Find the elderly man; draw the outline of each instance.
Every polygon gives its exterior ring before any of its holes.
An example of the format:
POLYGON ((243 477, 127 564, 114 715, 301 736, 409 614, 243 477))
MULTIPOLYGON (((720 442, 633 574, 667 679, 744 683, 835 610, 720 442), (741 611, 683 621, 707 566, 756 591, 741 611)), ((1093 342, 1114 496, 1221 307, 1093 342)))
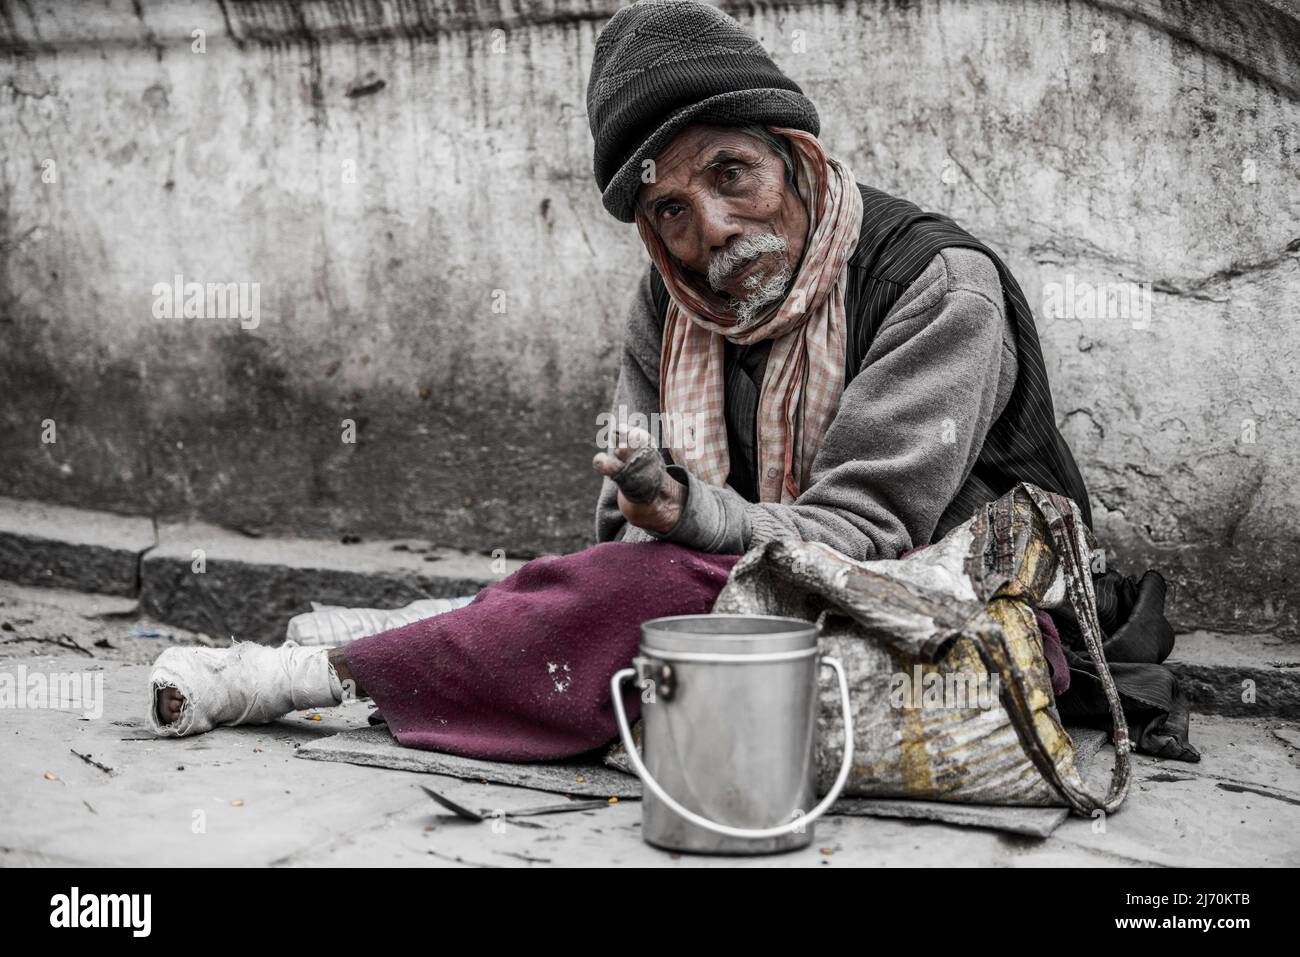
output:
POLYGON ((668 445, 664 458, 643 453, 644 434, 595 459, 606 478, 596 521, 599 540, 653 537, 711 552, 743 552, 757 539, 778 534, 822 541, 857 559, 889 558, 931 541, 1022 480, 1071 496, 1090 520, 1086 489, 1056 423, 1033 319, 1016 282, 992 252, 949 220, 855 182, 848 169, 823 151, 816 108, 735 22, 707 4, 645 0, 616 14, 598 42, 587 98, 605 207, 621 221, 635 222, 651 258, 628 319, 616 404, 621 414, 663 410, 695 425, 692 448, 668 445))
MULTIPOLYGON (((337 704, 346 685, 371 698, 402 745, 513 761, 558 758, 596 748, 616 736, 608 679, 636 653, 639 623, 657 616, 708 612, 738 555, 765 538, 784 536, 824 542, 856 559, 888 559, 927 544, 1023 479, 1073 498, 1088 517, 1087 491, 1057 427, 1032 316, 1015 281, 991 251, 946 218, 857 183, 847 166, 824 152, 814 105, 736 22, 707 3, 644 0, 615 14, 597 42, 587 95, 597 180, 608 212, 637 227, 651 261, 632 301, 615 401, 622 415, 660 413, 671 426, 664 437, 631 428, 592 464, 604 476, 597 517, 598 545, 574 555, 540 557, 455 611, 330 649, 238 645, 232 649, 169 649, 155 667, 150 725, 157 734, 189 735, 222 724, 268 721, 294 708, 337 704)), ((640 700, 629 690, 626 705, 635 715, 640 700)))

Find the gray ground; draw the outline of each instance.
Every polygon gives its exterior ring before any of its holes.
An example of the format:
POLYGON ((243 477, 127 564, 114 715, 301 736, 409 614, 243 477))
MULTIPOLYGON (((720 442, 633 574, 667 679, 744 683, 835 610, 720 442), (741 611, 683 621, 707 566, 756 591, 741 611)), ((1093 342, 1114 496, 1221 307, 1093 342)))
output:
MULTIPOLYGON (((473 808, 510 808, 563 800, 555 795, 418 773, 296 759, 294 749, 321 736, 365 724, 366 703, 291 715, 272 725, 225 729, 187 739, 155 739, 143 727, 148 665, 167 644, 212 640, 140 617, 132 601, 0 583, 0 672, 103 672, 104 715, 87 721, 76 710, 0 710, 0 865, 415 865, 478 866, 719 864, 720 859, 670 855, 640 841, 640 805, 628 800, 593 811, 473 824, 451 817, 416 786, 423 782, 473 808)), ((1163 865, 1294 866, 1300 863, 1300 724, 1280 719, 1195 716, 1193 720, 1193 740, 1203 753, 1202 763, 1163 762, 1136 755, 1135 785, 1125 806, 1099 829, 1094 821, 1073 817, 1047 839, 1013 837, 974 828, 858 817, 831 817, 817 823, 811 848, 778 857, 726 860, 743 866, 926 865, 1163 865)), ((1106 776, 1106 760, 1094 772, 1106 776)))

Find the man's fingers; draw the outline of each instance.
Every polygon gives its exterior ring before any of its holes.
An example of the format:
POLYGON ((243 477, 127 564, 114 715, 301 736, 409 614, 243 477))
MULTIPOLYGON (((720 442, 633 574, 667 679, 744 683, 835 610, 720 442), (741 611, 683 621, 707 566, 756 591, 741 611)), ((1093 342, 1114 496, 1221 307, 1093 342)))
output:
POLYGON ((592 464, 595 471, 612 479, 619 485, 624 497, 631 502, 644 503, 654 501, 664 478, 663 462, 648 431, 635 427, 617 429, 614 447, 605 452, 597 453, 593 458, 592 464))
POLYGON ((645 447, 636 449, 625 449, 614 452, 599 452, 592 459, 593 470, 616 481, 628 501, 647 503, 655 499, 665 475, 662 460, 657 451, 652 448, 645 447), (626 457, 620 456, 619 452, 626 453, 626 457))
POLYGON ((593 458, 593 470, 612 477, 623 465, 632 460, 641 449, 654 447, 651 435, 645 430, 637 428, 625 429, 621 428, 616 432, 614 446, 605 452, 599 453, 593 458))
POLYGON ((666 476, 661 458, 658 452, 651 447, 634 450, 632 457, 622 463, 616 474, 610 476, 619 486, 625 498, 632 502, 647 503, 654 501, 658 494, 662 482, 666 476))
POLYGON ((612 477, 622 469, 624 461, 611 453, 601 452, 594 456, 592 464, 595 471, 605 476, 612 477))

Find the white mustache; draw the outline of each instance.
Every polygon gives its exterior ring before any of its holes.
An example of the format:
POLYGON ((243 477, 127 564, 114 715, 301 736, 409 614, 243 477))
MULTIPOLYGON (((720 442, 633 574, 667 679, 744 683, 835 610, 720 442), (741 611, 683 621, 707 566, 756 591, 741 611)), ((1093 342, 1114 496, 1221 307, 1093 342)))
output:
POLYGON ((713 255, 710 260, 708 278, 710 286, 717 291, 722 292, 724 283, 738 270, 750 261, 765 253, 788 253, 788 243, 783 237, 770 233, 766 233, 740 239, 729 248, 713 255))

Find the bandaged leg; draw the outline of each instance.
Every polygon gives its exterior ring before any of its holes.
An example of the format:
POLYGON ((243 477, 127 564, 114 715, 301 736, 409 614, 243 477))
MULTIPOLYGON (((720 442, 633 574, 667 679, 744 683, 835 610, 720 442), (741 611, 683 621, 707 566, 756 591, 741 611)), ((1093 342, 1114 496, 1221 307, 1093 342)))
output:
POLYGON ((331 706, 342 702, 343 690, 336 671, 327 658, 330 649, 323 647, 304 648, 290 641, 275 649, 251 642, 239 642, 228 648, 169 648, 156 660, 149 684, 148 728, 158 736, 184 736, 206 732, 217 726, 268 723, 296 709, 331 706), (164 725, 157 714, 156 701, 162 688, 174 688, 185 698, 178 719, 164 725))
POLYGON ((359 638, 377 634, 454 610, 470 603, 474 595, 448 599, 420 599, 398 609, 351 608, 313 603, 313 611, 294 616, 288 623, 286 639, 305 646, 322 646, 341 647, 359 638))

